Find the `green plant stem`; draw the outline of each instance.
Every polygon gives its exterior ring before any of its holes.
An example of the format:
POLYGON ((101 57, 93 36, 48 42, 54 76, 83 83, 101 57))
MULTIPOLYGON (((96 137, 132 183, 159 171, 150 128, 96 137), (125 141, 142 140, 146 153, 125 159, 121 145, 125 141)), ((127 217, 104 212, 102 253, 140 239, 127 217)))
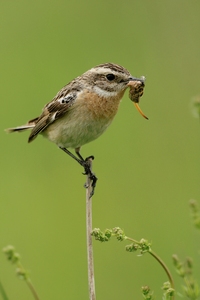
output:
POLYGON ((147 252, 154 257, 159 263, 163 268, 165 271, 167 275, 172 288, 175 289, 174 282, 171 274, 165 263, 163 262, 159 256, 152 251, 147 252))
POLYGON ((29 289, 31 292, 35 300, 39 300, 39 297, 34 286, 33 285, 30 278, 29 279, 29 275, 27 275, 27 273, 23 266, 21 262, 19 261, 17 264, 18 267, 20 271, 23 275, 19 274, 18 275, 20 278, 20 275, 23 276, 23 280, 25 281, 29 288, 29 289))
POLYGON ((35 300, 39 300, 39 297, 30 279, 27 279, 26 282, 29 288, 32 293, 33 296, 35 300))
MULTIPOLYGON (((146 251, 152 256, 153 256, 162 267, 167 275, 167 276, 172 288, 175 289, 174 282, 174 281, 170 272, 166 265, 162 260, 156 253, 151 250, 148 250, 150 251, 146 251)), ((133 242, 134 243, 135 243, 139 245, 141 243, 131 238, 127 237, 126 238, 126 239, 133 242)), ((172 297, 172 300, 176 299, 175 298, 174 294, 172 297)))
POLYGON ((0 281, 0 292, 2 296, 3 300, 8 300, 8 298, 4 289, 0 281))

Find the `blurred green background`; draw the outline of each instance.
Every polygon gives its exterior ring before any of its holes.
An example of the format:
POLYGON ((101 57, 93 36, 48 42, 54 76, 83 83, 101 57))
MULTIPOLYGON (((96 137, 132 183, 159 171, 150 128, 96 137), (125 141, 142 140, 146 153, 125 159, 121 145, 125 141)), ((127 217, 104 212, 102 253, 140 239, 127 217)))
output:
MULTIPOLYGON (((93 203, 93 227, 108 228, 119 226, 123 228, 128 236, 138 239, 145 238, 153 242, 153 248, 171 269, 179 289, 179 281, 172 267, 171 256, 175 252, 182 258, 189 255, 194 258, 197 272, 199 265, 199 236, 191 224, 188 202, 191 197, 200 200, 200 171, 199 167, 200 125, 198 120, 193 117, 190 107, 192 98, 200 93, 199 77, 200 71, 200 2, 179 0, 159 1, 90 1, 36 0, 32 1, 18 0, 7 0, 0 3, 1 75, 1 190, 0 213, 0 248, 12 243, 22 256, 24 266, 30 271, 31 277, 41 299, 88 299, 86 252, 84 175, 80 166, 52 144, 40 137, 31 144, 27 143, 28 133, 8 135, 2 129, 23 124, 28 120, 39 115, 43 106, 68 82, 97 64, 111 62, 123 65, 135 76, 145 75, 147 79, 145 92, 140 105, 150 121, 143 119, 134 108, 126 93, 117 116, 108 131, 97 140, 83 147, 82 156, 95 155, 93 168, 99 179, 93 203)), ((125 244, 114 240, 106 244, 94 243, 96 291, 98 299, 143 299, 140 290, 142 285, 149 285, 160 300, 162 283, 168 279, 162 269, 148 254, 141 257, 124 251, 125 244)), ((27 288, 14 274, 14 268, 6 260, 2 252, 0 256, 0 278, 10 299, 33 299, 27 288)))

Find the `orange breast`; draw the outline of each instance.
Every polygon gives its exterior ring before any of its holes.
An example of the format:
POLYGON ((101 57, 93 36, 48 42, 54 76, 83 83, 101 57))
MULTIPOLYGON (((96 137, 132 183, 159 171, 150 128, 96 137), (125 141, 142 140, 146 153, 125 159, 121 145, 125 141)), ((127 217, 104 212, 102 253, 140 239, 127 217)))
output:
POLYGON ((119 105, 120 101, 123 96, 125 91, 123 91, 119 93, 115 96, 107 97, 101 97, 95 93, 94 92, 86 91, 79 96, 76 101, 76 105, 83 111, 90 113, 95 118, 99 119, 103 118, 107 119, 111 119, 116 115, 119 105))

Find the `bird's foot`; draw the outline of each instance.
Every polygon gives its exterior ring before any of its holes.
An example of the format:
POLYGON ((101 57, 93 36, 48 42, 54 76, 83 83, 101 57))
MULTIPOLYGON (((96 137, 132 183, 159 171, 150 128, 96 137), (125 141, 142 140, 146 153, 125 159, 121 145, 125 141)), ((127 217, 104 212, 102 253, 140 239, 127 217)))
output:
MULTIPOLYGON (((90 199, 94 194, 94 190, 96 186, 97 179, 96 175, 92 172, 91 168, 92 164, 92 160, 94 160, 94 156, 90 156, 85 159, 81 156, 79 152, 80 148, 75 149, 78 156, 77 158, 74 154, 73 154, 66 148, 58 147, 62 150, 75 160, 82 166, 83 166, 85 172, 83 174, 88 176, 89 180, 90 178, 92 190, 90 194, 90 199)), ((89 187, 87 181, 84 187, 87 188, 89 187)))
MULTIPOLYGON (((88 157, 83 161, 82 162, 82 166, 84 167, 84 171, 83 175, 87 175, 91 181, 91 185, 92 189, 90 195, 90 199, 94 194, 94 192, 98 178, 96 176, 92 171, 91 168, 91 161, 94 160, 94 156, 90 156, 88 157)), ((84 186, 86 188, 88 188, 89 187, 87 181, 84 186)))

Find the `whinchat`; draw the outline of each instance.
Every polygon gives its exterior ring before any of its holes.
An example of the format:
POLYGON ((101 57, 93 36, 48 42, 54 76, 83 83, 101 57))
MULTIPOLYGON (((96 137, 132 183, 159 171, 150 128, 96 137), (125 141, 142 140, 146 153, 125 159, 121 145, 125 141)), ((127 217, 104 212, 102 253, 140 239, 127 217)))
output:
POLYGON ((91 170, 88 163, 88 158, 84 159, 80 153, 81 146, 94 140, 100 136, 107 128, 110 125, 118 110, 119 104, 127 88, 130 87, 129 97, 133 101, 143 117, 147 118, 142 112, 138 106, 139 100, 143 93, 145 77, 136 78, 131 75, 128 70, 121 66, 111 63, 105 63, 94 67, 70 82, 59 91, 52 101, 45 105, 40 116, 31 120, 25 125, 6 130, 9 132, 21 131, 30 129, 31 131, 28 142, 33 141, 39 133, 46 137, 74 159, 85 169, 85 174, 89 174, 92 181, 92 194, 93 194, 97 179, 95 175, 91 170), (70 152, 68 148, 75 149, 76 156, 70 152))

